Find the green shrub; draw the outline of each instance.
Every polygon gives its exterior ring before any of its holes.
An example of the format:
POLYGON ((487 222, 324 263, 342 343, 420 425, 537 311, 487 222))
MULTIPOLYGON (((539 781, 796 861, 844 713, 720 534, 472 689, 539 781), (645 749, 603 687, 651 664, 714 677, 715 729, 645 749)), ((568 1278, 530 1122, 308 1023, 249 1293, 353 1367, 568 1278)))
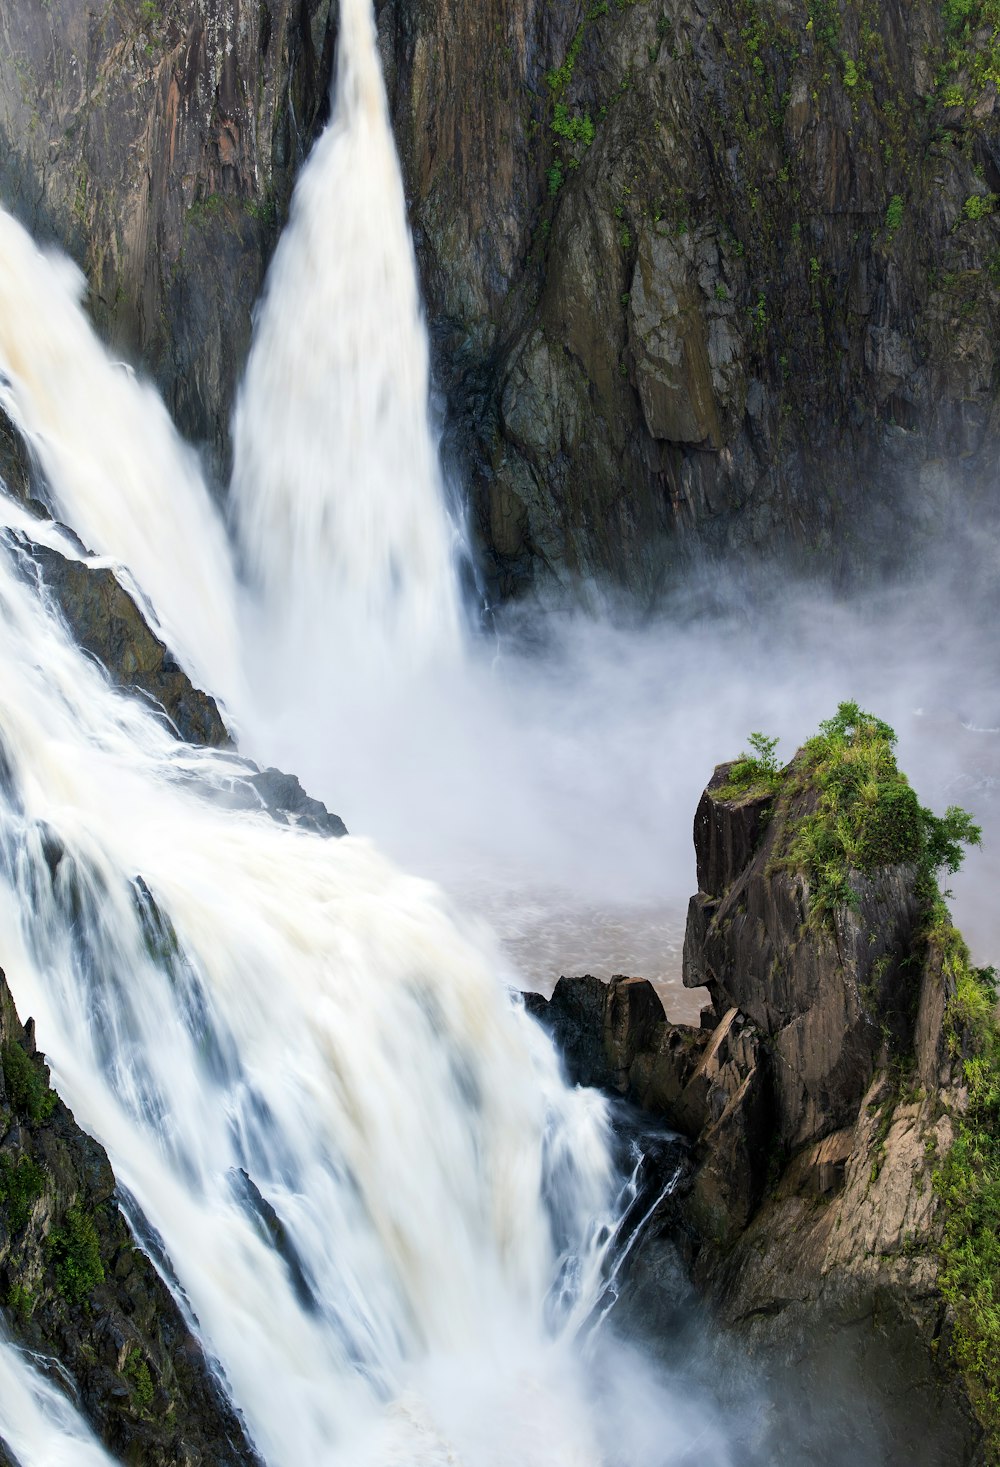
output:
POLYGON ((749 794, 764 794, 776 789, 780 781, 780 772, 776 754, 778 739, 769 737, 758 731, 750 734, 748 740, 752 752, 745 752, 732 764, 726 785, 716 792, 720 798, 734 798, 749 794))
POLYGON ((0 1202, 6 1203, 6 1221, 8 1232, 12 1235, 20 1231, 27 1223, 33 1202, 43 1193, 44 1175, 35 1162, 25 1155, 15 1161, 6 1153, 0 1157, 0 1202))
POLYGON ((154 1396, 154 1389, 147 1361, 140 1350, 134 1348, 126 1358, 123 1374, 129 1385, 133 1403, 141 1411, 145 1411, 152 1403, 154 1396))
MULTIPOLYGON (((789 829, 785 853, 777 859, 781 867, 802 872, 809 881, 813 916, 830 919, 838 906, 856 902, 850 880, 852 871, 870 876, 885 866, 908 865, 915 868, 917 888, 927 905, 937 893, 936 878, 938 870, 958 871, 966 846, 980 844, 981 832, 966 812, 953 806, 940 818, 922 805, 895 761, 895 731, 853 702, 845 702, 806 744, 800 758, 780 777, 774 769, 756 766, 753 756, 742 756, 730 779, 748 789, 757 775, 779 786, 786 810, 796 795, 816 791, 816 810, 796 819, 789 829)), ((758 761, 772 741, 752 742, 758 761)))
POLYGON ((569 141, 582 143, 584 147, 588 147, 594 142, 595 128, 589 114, 578 116, 571 115, 565 102, 556 102, 553 109, 552 130, 556 135, 569 141))
POLYGON ((951 1350, 992 1448, 991 1461, 1000 1459, 1000 1028, 997 1021, 997 976, 994 970, 973 967, 968 951, 940 899, 933 910, 929 944, 939 950, 946 983, 954 990, 945 1014, 949 1046, 961 1065, 968 1098, 965 1110, 954 1116, 954 1141, 934 1174, 934 1188, 943 1204, 944 1223, 939 1250, 940 1263, 939 1286, 954 1315, 951 1350))
POLYGON ((46 1083, 36 1063, 16 1041, 9 1041, 3 1044, 1 1054, 6 1092, 15 1110, 25 1119, 36 1122, 47 1119, 53 1111, 56 1101, 56 1096, 46 1083))
POLYGON ((966 198, 963 211, 966 219, 972 222, 978 221, 992 214, 996 201, 996 196, 992 194, 981 195, 977 194, 966 198))
POLYGON ((71 1303, 81 1303, 92 1290, 103 1281, 105 1276, 100 1254, 100 1246, 93 1219, 76 1203, 67 1210, 61 1228, 53 1229, 48 1241, 49 1252, 55 1268, 56 1283, 60 1293, 71 1303))

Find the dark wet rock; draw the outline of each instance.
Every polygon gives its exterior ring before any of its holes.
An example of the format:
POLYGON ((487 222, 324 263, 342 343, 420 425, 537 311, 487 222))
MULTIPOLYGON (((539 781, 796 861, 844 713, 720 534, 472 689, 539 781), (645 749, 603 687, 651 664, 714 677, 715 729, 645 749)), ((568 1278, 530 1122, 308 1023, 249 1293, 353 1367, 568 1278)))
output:
POLYGON ((0 408, 0 479, 14 497, 26 502, 32 494, 32 479, 30 461, 22 439, 4 412, 0 408))
POLYGON ((347 834, 347 829, 340 817, 328 811, 321 802, 307 795, 297 778, 272 768, 251 775, 248 781, 258 795, 264 807, 279 823, 292 824, 324 836, 340 837, 347 834))
POLYGON ((53 1360, 52 1383, 67 1389, 104 1444, 120 1461, 173 1467, 260 1467, 258 1458, 201 1349, 156 1270, 135 1242, 117 1201, 114 1176, 103 1147, 79 1129, 69 1111, 48 1084, 48 1071, 34 1046, 33 1025, 21 1026, 5 978, 0 974, 0 1303, 9 1336, 40 1361, 53 1360))
POLYGON ((911 1033, 918 1000, 913 951, 919 912, 912 867, 886 867, 870 877, 852 876, 855 905, 838 908, 832 928, 811 918, 810 892, 804 875, 781 866, 794 824, 815 807, 815 794, 806 788, 786 809, 772 799, 720 798, 730 766, 721 766, 700 802, 694 824, 700 892, 692 899, 684 953, 684 983, 689 986, 708 986, 716 1011, 739 1010, 766 1036, 775 1086, 777 1145, 797 1148, 852 1121, 888 1036, 911 1033))
POLYGON ((720 1392, 735 1349, 767 1374, 783 1425, 746 1446, 747 1462, 829 1462, 840 1467, 853 1451, 890 1464, 967 1467, 986 1462, 983 1432, 948 1347, 953 1318, 938 1285, 944 1204, 933 1179, 967 1101, 947 1007, 956 983, 938 945, 920 932, 914 868, 886 867, 868 877, 852 874, 853 902, 818 920, 807 878, 787 859, 795 821, 816 804, 807 782, 790 778, 786 797, 725 799, 728 765, 717 771, 698 808, 694 831, 701 890, 691 905, 685 950, 685 982, 709 985, 711 1027, 696 1030, 651 1019, 641 980, 562 979, 550 1003, 531 1003, 566 1054, 570 1075, 628 1097, 693 1140, 692 1163, 678 1214, 653 1221, 635 1247, 615 1317, 674 1363, 660 1332, 679 1310, 678 1260, 682 1258, 717 1328, 720 1392))
POLYGON ((139 690, 167 715, 169 722, 184 741, 225 748, 231 741, 213 697, 195 688, 166 645, 151 630, 139 608, 111 570, 72 560, 45 546, 31 543, 28 547, 32 563, 78 644, 100 662, 113 684, 125 690, 139 690))
POLYGON ((526 1007, 552 1034, 572 1083, 601 1088, 635 1099, 637 1085, 644 1094, 656 1085, 672 1088, 666 1074, 682 1073, 686 1060, 667 1044, 668 1030, 661 1002, 647 980, 617 976, 608 983, 590 976, 574 978, 560 977, 550 1000, 534 993, 524 995, 526 1007), (662 1036, 666 1047, 662 1056, 658 1052, 658 1043, 662 1036))
POLYGON ((217 804, 233 810, 265 811, 279 824, 295 826, 327 838, 344 836, 348 833, 343 821, 320 802, 307 795, 297 778, 272 768, 262 771, 251 761, 235 755, 232 760, 232 775, 226 785, 213 790, 213 798, 217 804))
POLYGON ((422 3, 381 0, 383 49, 440 377, 452 412, 446 446, 473 495, 475 520, 495 585, 504 595, 595 573, 652 600, 699 553, 776 553, 841 581, 901 564, 970 515, 990 515, 1000 442, 997 397, 1000 220, 987 196, 1000 187, 1000 116, 993 85, 944 68, 947 11, 934 0, 844 1, 815 21, 809 8, 672 0, 665 5, 546 5, 540 0, 422 3), (946 85, 963 93, 962 106, 947 106, 946 85))

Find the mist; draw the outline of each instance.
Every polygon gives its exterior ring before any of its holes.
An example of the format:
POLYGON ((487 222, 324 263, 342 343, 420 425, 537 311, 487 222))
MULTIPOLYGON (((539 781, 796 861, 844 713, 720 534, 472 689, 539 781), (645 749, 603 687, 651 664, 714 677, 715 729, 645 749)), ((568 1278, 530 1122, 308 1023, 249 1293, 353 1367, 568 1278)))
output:
POLYGON ((353 834, 370 836, 407 868, 438 880, 468 913, 486 919, 501 939, 517 980, 545 989, 562 973, 639 974, 659 983, 671 1018, 695 1018, 700 998, 680 989, 681 949, 687 902, 696 886, 691 831, 697 801, 716 764, 740 754, 754 729, 780 738, 779 757, 785 762, 842 700, 854 698, 897 729, 899 761, 924 802, 939 812, 953 802, 967 807, 983 827, 983 843, 952 883, 955 916, 983 964, 998 956, 1000 925, 987 898, 997 872, 997 776, 1000 771, 1000 687, 986 624, 988 565, 975 579, 966 563, 959 597, 955 569, 942 559, 934 572, 850 598, 824 586, 705 569, 676 588, 669 610, 640 624, 618 604, 587 613, 532 606, 509 609, 457 659, 383 677, 352 649, 331 650, 332 674, 312 681, 298 668, 294 715, 284 716, 279 682, 290 675, 286 656, 267 665, 265 635, 256 678, 259 705, 245 743, 252 756, 288 767, 345 819, 353 834))

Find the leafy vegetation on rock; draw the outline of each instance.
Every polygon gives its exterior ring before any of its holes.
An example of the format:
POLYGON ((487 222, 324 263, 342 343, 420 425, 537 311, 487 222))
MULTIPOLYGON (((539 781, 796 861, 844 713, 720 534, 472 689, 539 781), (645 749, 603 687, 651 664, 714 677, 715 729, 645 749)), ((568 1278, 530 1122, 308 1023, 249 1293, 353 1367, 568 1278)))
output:
POLYGON ((4 1153, 0 1158, 0 1202, 6 1206, 6 1225, 11 1234, 17 1234, 27 1223, 33 1202, 42 1194, 44 1181, 42 1171, 30 1157, 20 1156, 16 1160, 4 1153))
POLYGON ((991 1444, 991 1461, 1000 1461, 1000 1026, 997 1019, 997 974, 992 968, 976 968, 944 905, 936 902, 927 942, 940 953, 943 975, 952 993, 945 1015, 950 1048, 960 1066, 967 1095, 966 1108, 954 1116, 954 1141, 935 1173, 934 1186, 944 1206, 945 1220, 941 1239, 939 1286, 954 1315, 951 1350, 991 1444))
POLYGON ((775 752, 779 741, 756 730, 747 737, 751 752, 743 752, 730 768, 726 785, 714 792, 720 798, 738 798, 744 796, 765 794, 778 788, 781 780, 781 773, 775 752))
POLYGON ((789 765, 779 771, 774 754, 778 741, 756 732, 750 739, 752 753, 742 755, 731 768, 727 785, 713 793, 722 798, 774 790, 788 806, 796 796, 814 791, 817 808, 795 820, 781 865, 802 872, 809 880, 814 916, 829 918, 838 906, 856 903, 850 874, 870 875, 883 867, 909 865, 916 869, 918 892, 928 910, 937 895, 937 871, 957 872, 964 857, 963 846, 980 844, 981 832, 966 811, 954 805, 941 817, 924 807, 897 764, 895 754, 896 734, 888 725, 853 702, 844 702, 789 765))
POLYGON ((18 1043, 13 1040, 3 1044, 0 1050, 6 1092, 15 1110, 25 1119, 33 1121, 46 1120, 51 1114, 56 1102, 55 1093, 51 1090, 36 1063, 18 1043))
POLYGON ((49 1252, 54 1263, 57 1286, 69 1303, 81 1303, 105 1277, 98 1236, 93 1220, 77 1203, 67 1210, 62 1226, 51 1231, 48 1241, 49 1252))

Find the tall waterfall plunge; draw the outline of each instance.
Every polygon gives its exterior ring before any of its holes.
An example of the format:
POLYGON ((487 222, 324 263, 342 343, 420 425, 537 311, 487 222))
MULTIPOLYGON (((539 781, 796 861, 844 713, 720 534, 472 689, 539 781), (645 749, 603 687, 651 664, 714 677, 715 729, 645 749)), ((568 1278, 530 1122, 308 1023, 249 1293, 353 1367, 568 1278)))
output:
POLYGON ((334 116, 295 190, 291 218, 272 264, 234 421, 233 507, 240 545, 264 606, 260 635, 279 678, 292 662, 297 685, 306 666, 362 667, 365 679, 387 672, 395 676, 457 650, 460 624, 456 566, 456 531, 445 509, 439 465, 428 419, 429 362, 402 186, 379 65, 370 0, 342 0, 334 116))
MULTIPOLYGON (((178 746, 146 710, 115 692, 72 644, 34 581, 22 541, 8 533, 0 550, 0 956, 22 1011, 34 1015, 61 1094, 108 1150, 117 1174, 162 1238, 184 1299, 268 1467, 430 1467, 449 1462, 471 1467, 596 1467, 627 1450, 631 1467, 663 1461, 668 1428, 630 1440, 631 1399, 595 1407, 595 1378, 577 1338, 599 1298, 617 1198, 602 1101, 564 1088, 550 1047, 497 981, 503 964, 488 940, 464 930, 435 889, 399 873, 363 840, 328 841, 230 805, 242 769, 230 756, 178 746), (251 1202, 258 1193, 280 1218, 289 1247, 279 1255, 251 1202)), ((241 606, 223 536, 194 458, 178 442, 158 401, 93 342, 64 264, 40 254, 10 217, 0 216, 0 358, 3 398, 36 450, 59 514, 149 597, 159 627, 189 669, 251 724, 262 636, 275 669, 302 638, 323 658, 331 648, 390 673, 452 654, 461 642, 453 540, 427 417, 427 355, 401 193, 366 0, 344 0, 336 115, 300 183, 291 226, 275 260, 238 414, 235 501, 241 546, 259 599, 241 606), (239 628, 250 648, 240 669, 239 628)), ((0 1428, 26 1467, 105 1460, 73 1413, 0 1342, 0 1428)), ((673 1430, 721 1463, 725 1452, 672 1407, 673 1430)), ((281 685, 294 716, 302 668, 281 685)))

